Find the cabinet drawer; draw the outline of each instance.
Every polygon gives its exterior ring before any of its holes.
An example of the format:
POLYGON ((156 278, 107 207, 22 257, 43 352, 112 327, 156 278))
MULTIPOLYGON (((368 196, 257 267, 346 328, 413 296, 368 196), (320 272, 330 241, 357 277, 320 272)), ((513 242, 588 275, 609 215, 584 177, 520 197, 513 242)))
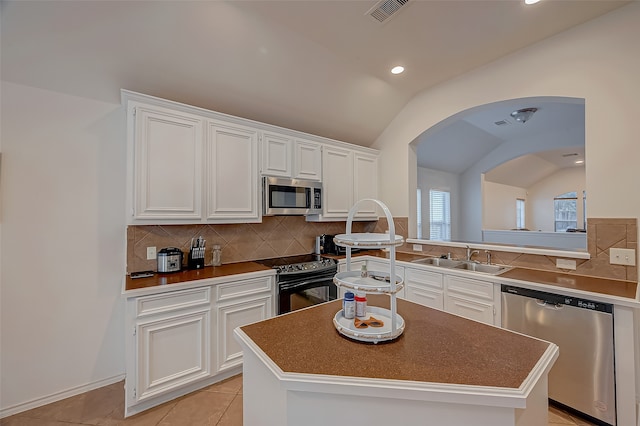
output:
POLYGON ((166 312, 198 306, 205 305, 209 305, 211 301, 211 287, 200 287, 202 288, 190 289, 137 298, 137 316, 138 318, 156 314, 166 312))
POLYGON ((243 280, 220 284, 216 287, 217 295, 216 300, 221 301, 247 295, 254 294, 260 292, 266 292, 271 291, 273 287, 272 283, 274 278, 270 277, 264 277, 262 278, 258 278, 243 280))
POLYGON ((443 274, 439 273, 408 268, 406 270, 406 278, 405 280, 407 285, 414 284, 415 287, 427 287, 442 290, 443 288, 443 274))
POLYGON ((493 301, 493 283, 451 276, 447 276, 446 279, 448 292, 453 292, 493 301))

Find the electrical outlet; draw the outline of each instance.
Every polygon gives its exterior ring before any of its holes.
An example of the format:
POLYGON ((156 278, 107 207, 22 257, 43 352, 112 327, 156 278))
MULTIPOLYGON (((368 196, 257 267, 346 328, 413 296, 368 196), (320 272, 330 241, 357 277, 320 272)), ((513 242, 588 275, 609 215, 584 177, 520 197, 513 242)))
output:
POLYGON ((612 248, 610 250, 610 264, 617 264, 621 265, 634 266, 636 263, 636 255, 634 249, 612 248))
POLYGON ((576 262, 575 260, 563 259, 556 259, 556 267, 560 269, 575 270, 576 270, 576 262))
POLYGON ((420 251, 421 253, 422 249, 422 245, 420 244, 413 244, 413 251, 420 251))
POLYGON ((156 247, 154 246, 152 247, 147 247, 147 260, 151 260, 156 259, 156 247))

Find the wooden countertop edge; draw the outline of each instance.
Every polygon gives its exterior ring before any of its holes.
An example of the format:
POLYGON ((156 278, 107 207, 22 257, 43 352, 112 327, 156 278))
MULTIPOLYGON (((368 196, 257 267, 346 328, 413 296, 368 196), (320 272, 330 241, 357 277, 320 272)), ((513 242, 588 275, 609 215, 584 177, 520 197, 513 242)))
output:
POLYGON ((246 279, 270 276, 275 276, 275 270, 268 268, 262 270, 255 270, 246 272, 217 276, 171 283, 167 284, 162 284, 132 289, 127 289, 126 284, 130 277, 125 277, 122 288, 121 297, 128 298, 162 293, 172 291, 198 287, 210 285, 214 285, 232 280, 241 279, 246 279))
POLYGON ((511 388, 455 384, 386 379, 285 372, 239 327, 234 330, 234 336, 244 350, 250 350, 288 390, 316 392, 349 395, 406 399, 429 402, 462 403, 513 408, 526 408, 526 399, 541 378, 549 373, 559 354, 559 348, 551 342, 519 388, 511 388))

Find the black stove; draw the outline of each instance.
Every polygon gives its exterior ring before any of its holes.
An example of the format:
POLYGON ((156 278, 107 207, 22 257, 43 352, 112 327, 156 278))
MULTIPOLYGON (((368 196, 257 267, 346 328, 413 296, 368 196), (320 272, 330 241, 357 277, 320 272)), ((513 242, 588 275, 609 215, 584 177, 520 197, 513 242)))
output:
POLYGON ((310 272, 324 272, 334 270, 336 270, 337 261, 334 259, 324 258, 319 255, 311 254, 300 255, 267 259, 261 260, 257 260, 256 262, 274 269, 277 271, 280 281, 283 277, 281 276, 310 272))
POLYGON ((337 260, 328 258, 324 258, 319 255, 311 254, 259 260, 255 262, 277 270, 276 283, 277 314, 282 314, 332 300, 337 299, 337 287, 333 282, 333 278, 337 271, 337 260))

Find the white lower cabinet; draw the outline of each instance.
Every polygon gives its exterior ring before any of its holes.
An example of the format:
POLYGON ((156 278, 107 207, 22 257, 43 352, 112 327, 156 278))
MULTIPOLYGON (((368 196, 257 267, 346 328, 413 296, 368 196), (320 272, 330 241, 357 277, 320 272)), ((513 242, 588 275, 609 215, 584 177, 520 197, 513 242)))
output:
MULTIPOLYGON (((380 272, 388 274, 390 261, 386 259, 382 260, 367 260, 367 270, 380 272)), ((396 276, 404 281, 405 275, 405 268, 402 266, 398 266, 397 261, 396 263, 395 270, 396 276)), ((396 293, 398 298, 405 298, 405 288, 404 288, 396 293)))
POLYGON ((422 305, 441 310, 444 310, 444 297, 443 274, 423 270, 416 268, 411 268, 407 267, 405 275, 405 299, 422 305))
POLYGON ((137 327, 138 343, 138 355, 137 359, 138 371, 136 396, 138 401, 145 400, 159 394, 207 377, 211 374, 210 334, 211 330, 210 320, 211 308, 207 308, 199 311, 173 315, 164 319, 138 323, 137 327))
POLYGON ((242 352, 233 337, 233 330, 237 327, 272 317, 274 310, 274 278, 271 274, 240 279, 231 278, 227 281, 204 282, 199 287, 127 298, 125 323, 127 331, 126 350, 125 416, 130 416, 241 372, 242 352))
POLYGON ((494 325, 499 325, 500 320, 496 306, 496 302, 494 294, 494 284, 491 282, 467 278, 451 275, 445 275, 445 294, 444 305, 445 311, 478 321, 494 325))
POLYGON ((266 319, 272 316, 272 311, 273 297, 269 294, 258 297, 247 297, 219 306, 217 310, 218 319, 217 366, 217 372, 224 371, 242 364, 242 350, 239 344, 235 340, 233 336, 234 329, 241 326, 266 319))
MULTIPOLYGON (((433 271, 427 268, 408 266, 396 266, 397 275, 403 277, 405 285, 403 291, 398 293, 398 297, 429 307, 441 310, 470 319, 498 326, 501 324, 500 285, 492 282, 463 276, 448 274, 446 268, 439 268, 442 272, 433 271)), ((366 261, 368 271, 383 271, 388 268, 389 260, 377 258, 366 261)), ((358 270, 366 260, 352 261, 352 270, 358 270)), ((339 271, 346 270, 346 266, 342 260, 339 266, 339 271)), ((345 296, 342 288, 339 297, 345 296)))

